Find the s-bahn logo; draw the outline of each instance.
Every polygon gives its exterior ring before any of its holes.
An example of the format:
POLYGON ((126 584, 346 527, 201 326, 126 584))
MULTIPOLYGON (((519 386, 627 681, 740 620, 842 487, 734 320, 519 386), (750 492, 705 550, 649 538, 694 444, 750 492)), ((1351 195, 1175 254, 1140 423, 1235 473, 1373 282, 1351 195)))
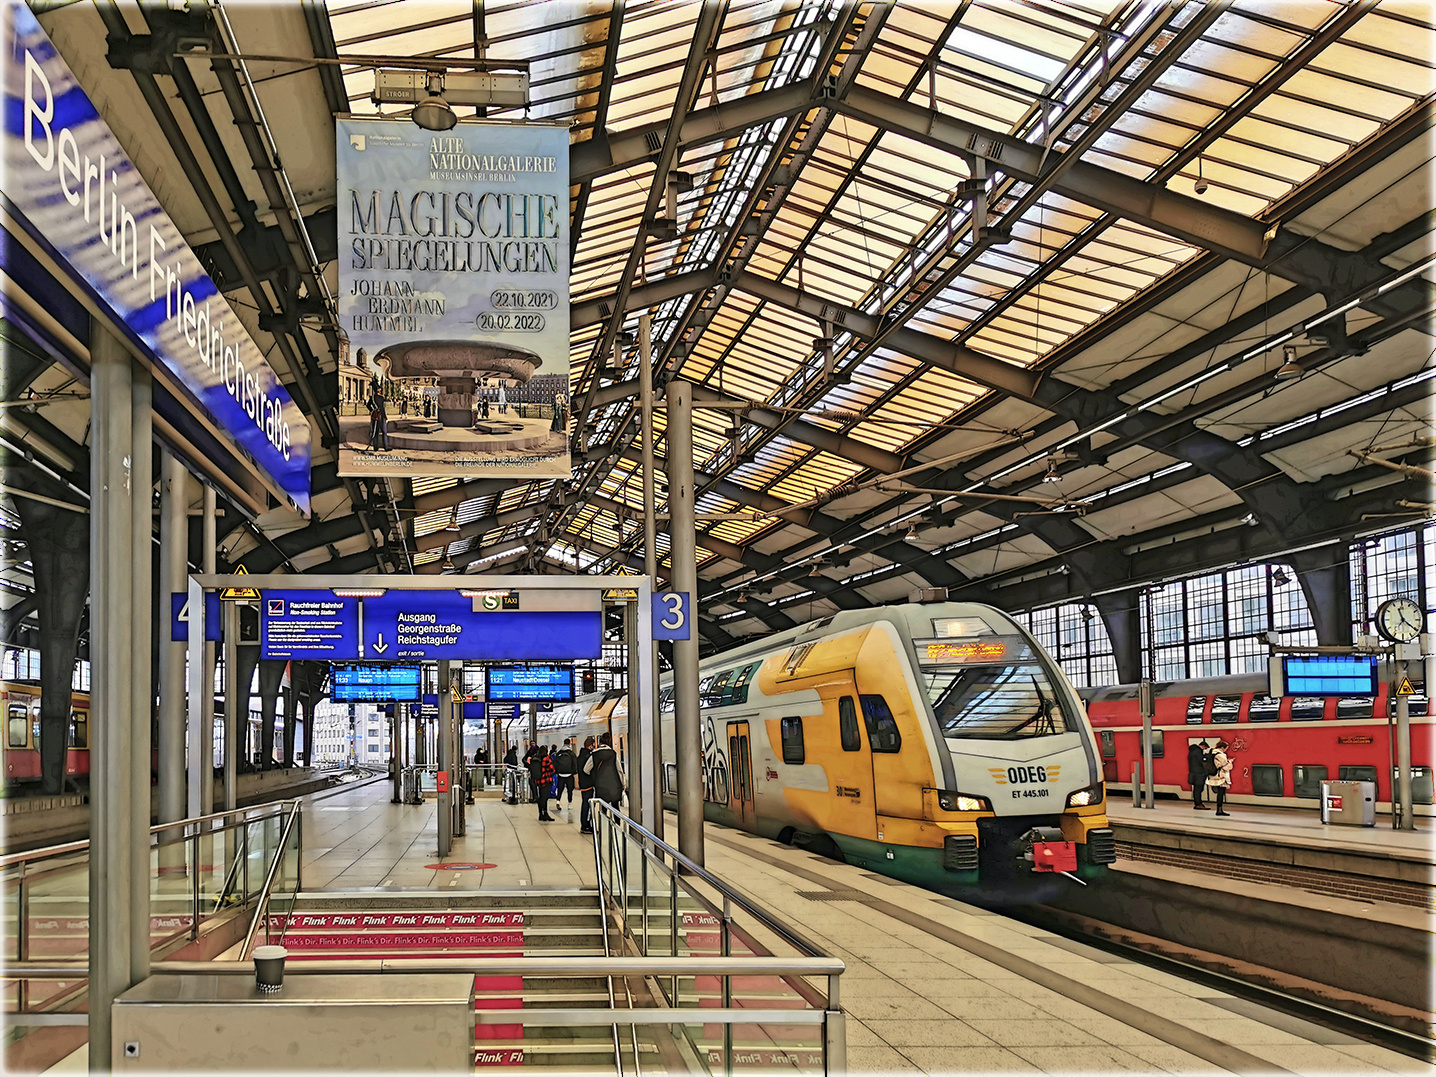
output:
POLYGON ((1024 765, 1005 768, 988 768, 996 785, 1021 785, 1055 783, 1059 778, 1061 765, 1024 765))

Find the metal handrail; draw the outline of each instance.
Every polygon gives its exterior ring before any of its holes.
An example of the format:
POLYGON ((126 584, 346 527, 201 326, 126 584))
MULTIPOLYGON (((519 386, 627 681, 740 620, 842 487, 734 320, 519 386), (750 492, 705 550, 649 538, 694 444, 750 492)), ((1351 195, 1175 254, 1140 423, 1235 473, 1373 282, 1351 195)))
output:
MULTIPOLYGON (((598 903, 601 919, 603 950, 605 961, 611 958, 611 950, 608 931, 608 913, 599 841, 595 840, 593 844, 598 903)), ((612 1029, 615 1064, 616 1077, 623 1077, 620 1039, 617 1021, 611 1024, 612 1029)), ((610 1011, 616 1011, 616 1000, 613 985, 613 977, 611 973, 605 977, 610 1011)), ((638 1063, 638 1048, 635 1029, 631 1029, 634 1039, 635 1067, 638 1063)))
MULTIPOLYGON (((369 974, 392 973, 407 974, 472 973, 488 976, 514 976, 576 978, 604 975, 627 976, 750 975, 828 976, 841 974, 846 966, 841 959, 829 957, 668 957, 529 956, 521 957, 466 957, 442 958, 420 955, 409 957, 387 957, 308 960, 286 964, 285 976, 324 973, 369 974)), ((151 974, 179 974, 254 975, 254 966, 251 960, 186 961, 154 961, 151 974)), ((87 961, 8 962, 3 973, 7 979, 76 979, 76 973, 88 973, 87 961)))
MULTIPOLYGON (((611 805, 596 796, 591 802, 591 812, 595 810, 612 814, 620 827, 636 832, 653 845, 662 850, 689 873, 701 879, 791 945, 814 956, 826 956, 821 948, 800 933, 784 924, 763 908, 689 859, 675 848, 653 834, 611 805)), ((721 917, 723 913, 695 893, 695 898, 710 906, 710 911, 721 917)))
POLYGON ((277 844, 274 858, 270 865, 261 891, 256 904, 255 915, 247 932, 240 952, 244 954, 249 952, 259 925, 268 914, 268 907, 275 879, 291 834, 300 815, 301 801, 295 800, 277 844))

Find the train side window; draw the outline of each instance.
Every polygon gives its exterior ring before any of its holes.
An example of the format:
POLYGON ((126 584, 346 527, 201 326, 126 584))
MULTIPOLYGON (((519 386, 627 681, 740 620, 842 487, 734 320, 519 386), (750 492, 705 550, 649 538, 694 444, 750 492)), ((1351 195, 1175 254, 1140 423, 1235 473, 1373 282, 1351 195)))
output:
POLYGON ((785 764, 799 765, 805 763, 805 750, 803 736, 802 720, 799 716, 780 719, 780 730, 783 760, 785 764))
POLYGON ((1321 783, 1328 779, 1329 772, 1326 765, 1299 765, 1294 766, 1295 797, 1299 798, 1316 799, 1320 797, 1321 783))
MULTIPOLYGON (((1414 804, 1429 805, 1433 803, 1433 771, 1430 767, 1411 766, 1412 784, 1412 798, 1414 804)), ((1392 786, 1393 790, 1397 788, 1398 774, 1397 770, 1393 767, 1392 776, 1392 786)))
POLYGON ((1212 707, 1211 718, 1211 723, 1233 723, 1238 722, 1242 699, 1241 695, 1214 696, 1212 707))
POLYGON ((842 696, 839 701, 840 734, 843 751, 859 751, 861 747, 860 734, 854 700, 848 696, 842 696))
POLYGON ((1428 715, 1429 705, 1428 698, 1425 693, 1416 693, 1408 698, 1408 714, 1412 717, 1425 717, 1428 715))
POLYGON ((1283 767, 1279 765, 1256 764, 1251 766, 1252 791, 1255 795, 1280 797, 1284 795, 1284 774, 1283 767))
POLYGON ((1103 730, 1099 732, 1100 749, 1102 758, 1107 759, 1115 758, 1116 754, 1114 732, 1110 730, 1103 730))
POLYGON ((860 700, 864 719, 872 751, 876 753, 898 753, 901 748, 901 736, 894 717, 884 698, 880 695, 861 695, 860 700))
POLYGON ((8 709, 7 722, 7 745, 11 748, 24 748, 27 744, 27 726, 28 708, 23 704, 10 704, 8 709))
POLYGON ((1252 722, 1265 722, 1278 720, 1280 708, 1280 698, 1258 693, 1253 696, 1248 707, 1248 720, 1252 722))
POLYGON ((88 749, 88 716, 86 711, 73 710, 71 715, 70 738, 70 748, 88 749))
POLYGON ((1364 781, 1376 783, 1378 779, 1378 771, 1376 767, 1365 765, 1341 765, 1338 769, 1338 780, 1345 781, 1364 781))
POLYGON ((1164 730, 1155 727, 1152 731, 1152 755, 1154 759, 1164 758, 1164 730))
POLYGON ((1208 696, 1191 696, 1187 703, 1186 718, 1187 724, 1202 724, 1208 696))
POLYGON ((676 764, 669 763, 664 766, 664 778, 665 792, 672 795, 676 795, 677 789, 677 771, 676 764))
MULTIPOLYGON (((1375 699, 1369 696, 1364 697, 1339 697, 1337 701, 1336 713, 1338 719, 1348 719, 1371 718, 1374 714, 1375 699)), ((1375 780, 1374 777, 1370 779, 1352 779, 1355 780, 1375 780)))
POLYGON ((1292 698, 1290 709, 1290 716, 1293 721, 1319 720, 1323 717, 1325 708, 1325 697, 1304 696, 1297 696, 1292 698))

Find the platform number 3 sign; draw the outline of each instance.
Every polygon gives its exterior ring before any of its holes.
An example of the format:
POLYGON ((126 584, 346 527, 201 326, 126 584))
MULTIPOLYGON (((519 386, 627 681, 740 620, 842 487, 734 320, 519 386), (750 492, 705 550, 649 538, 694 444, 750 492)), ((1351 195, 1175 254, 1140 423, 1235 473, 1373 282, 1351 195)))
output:
POLYGON ((691 595, 686 592, 659 592, 652 595, 652 632, 654 640, 687 640, 691 638, 691 595))

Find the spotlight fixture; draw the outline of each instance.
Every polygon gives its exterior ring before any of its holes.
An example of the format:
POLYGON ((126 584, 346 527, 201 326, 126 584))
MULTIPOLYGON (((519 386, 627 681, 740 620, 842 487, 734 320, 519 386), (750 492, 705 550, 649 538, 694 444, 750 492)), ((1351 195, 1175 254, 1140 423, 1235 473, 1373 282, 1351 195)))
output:
POLYGON ((1042 479, 1043 483, 1054 483, 1060 481, 1061 476, 1058 470, 1058 460, 1054 457, 1048 459, 1048 468, 1042 479))
POLYGON ((1289 380, 1299 378, 1305 373, 1297 361, 1297 351, 1295 345, 1287 344, 1282 348, 1283 364, 1275 373, 1275 379, 1280 380, 1289 380))
POLYGON ((1283 567, 1279 566, 1273 570, 1271 577, 1272 582, 1275 587, 1286 587, 1292 580, 1283 567))
POLYGON ((434 95, 426 98, 414 105, 411 114, 412 121, 422 129, 430 131, 447 131, 456 126, 458 117, 449 104, 442 96, 434 95))
POLYGON ((904 536, 905 541, 912 542, 916 541, 919 537, 918 532, 915 526, 910 525, 904 536))
POLYGON ((441 568, 444 570, 451 570, 455 569, 455 565, 450 554, 446 551, 444 558, 441 564, 441 568))
POLYGON ((447 532, 456 533, 460 531, 460 526, 457 520, 457 506, 445 528, 447 532))
POLYGON ((1198 154, 1197 163, 1197 178, 1194 184, 1194 193, 1199 196, 1204 195, 1209 188, 1209 184, 1203 175, 1202 170, 1203 158, 1198 154))
POLYGON ((1094 614, 1090 605, 1083 604, 1082 611, 1083 615, 1086 621, 1091 622, 1094 618, 1094 614))

